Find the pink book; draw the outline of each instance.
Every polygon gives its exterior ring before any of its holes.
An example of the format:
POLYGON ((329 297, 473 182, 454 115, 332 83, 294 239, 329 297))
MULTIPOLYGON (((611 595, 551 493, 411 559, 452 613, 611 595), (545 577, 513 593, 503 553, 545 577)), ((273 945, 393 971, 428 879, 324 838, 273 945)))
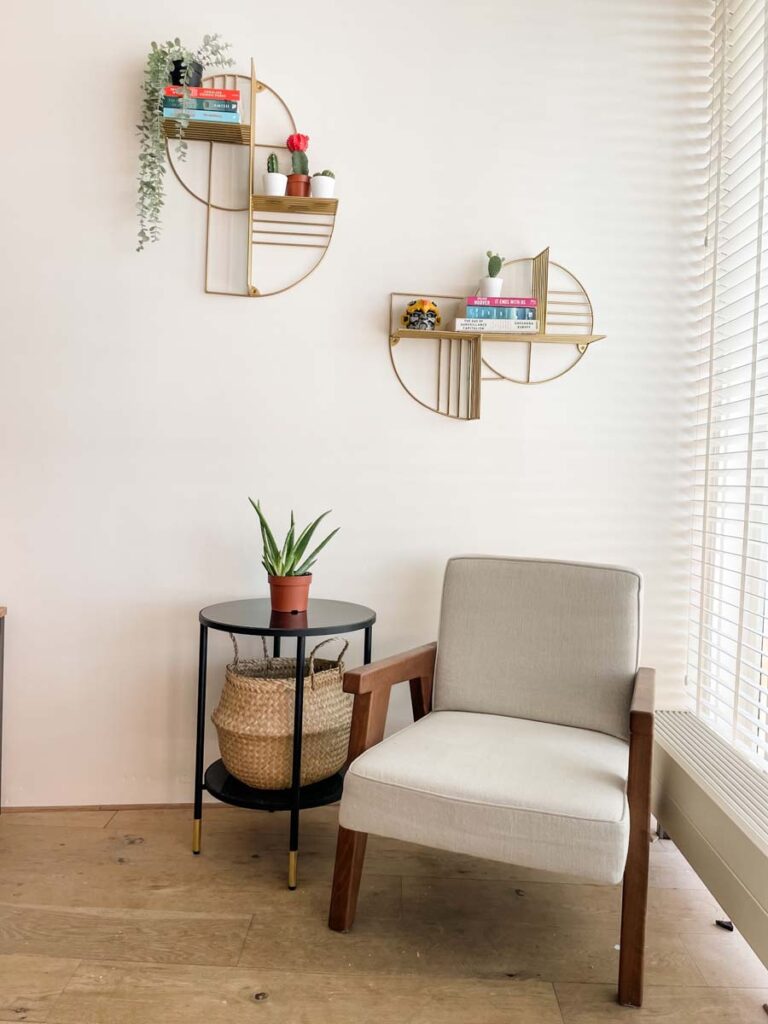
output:
POLYGON ((532 307, 533 308, 537 307, 537 299, 530 297, 495 297, 471 296, 466 299, 466 304, 472 306, 532 307))

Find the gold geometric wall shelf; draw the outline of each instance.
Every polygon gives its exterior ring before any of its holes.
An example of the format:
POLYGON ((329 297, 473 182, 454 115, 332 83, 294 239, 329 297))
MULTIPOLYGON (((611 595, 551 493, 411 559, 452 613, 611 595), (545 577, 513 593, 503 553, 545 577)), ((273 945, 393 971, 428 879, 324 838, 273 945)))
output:
POLYGON ((182 163, 174 157, 171 141, 178 136, 178 122, 168 119, 164 123, 169 166, 186 192, 206 207, 205 236, 205 292, 211 294, 257 298, 278 294, 300 283, 315 270, 325 255, 333 234, 338 203, 337 199, 317 199, 308 197, 270 196, 259 194, 262 167, 255 162, 259 151, 288 153, 285 144, 266 140, 266 129, 262 136, 259 102, 269 97, 284 121, 284 138, 296 132, 296 123, 287 105, 275 91, 256 77, 254 63, 251 59, 251 76, 224 73, 208 76, 202 81, 206 87, 249 90, 249 102, 241 104, 243 112, 249 109, 249 121, 241 124, 190 122, 184 132, 184 138, 191 143, 208 143, 207 168, 200 182, 192 182, 182 163), (245 279, 243 290, 230 290, 214 287, 211 282, 212 218, 221 215, 247 215, 243 243, 237 247, 242 254, 245 279), (254 254, 261 251, 260 247, 277 247, 291 259, 296 256, 294 267, 286 265, 289 281, 278 286, 262 283, 254 254), (227 180, 242 177, 241 185, 248 186, 242 204, 224 203, 218 199, 218 179, 227 180), (247 167, 220 167, 216 149, 220 146, 248 147, 247 167))
POLYGON ((465 314, 459 309, 466 296, 436 295, 428 290, 391 293, 389 351, 393 368, 399 382, 409 396, 425 408, 446 417, 462 420, 476 420, 480 418, 482 384, 501 381, 527 385, 546 383, 561 377, 575 367, 594 342, 604 339, 605 335, 593 333, 594 317, 591 301, 581 282, 569 270, 550 260, 548 247, 536 256, 506 261, 502 271, 506 293, 536 297, 540 332, 536 334, 489 332, 478 333, 458 332, 437 327, 433 330, 411 330, 400 327, 400 318, 408 302, 423 295, 438 302, 443 325, 465 314))

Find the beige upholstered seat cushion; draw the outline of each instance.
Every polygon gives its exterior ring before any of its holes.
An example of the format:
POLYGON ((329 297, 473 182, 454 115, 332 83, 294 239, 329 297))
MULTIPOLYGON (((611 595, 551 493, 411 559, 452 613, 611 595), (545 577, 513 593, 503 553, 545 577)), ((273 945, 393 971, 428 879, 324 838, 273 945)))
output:
POLYGON ((562 873, 599 883, 617 883, 622 877, 628 844, 629 824, 625 793, 628 743, 603 733, 509 717, 462 712, 436 711, 358 756, 347 773, 340 811, 340 823, 347 828, 546 871, 562 873))
POLYGON ((580 727, 627 738, 631 695, 638 662, 639 617, 641 582, 638 572, 609 566, 499 557, 465 556, 450 559, 445 574, 433 702, 436 710, 475 711, 580 727))

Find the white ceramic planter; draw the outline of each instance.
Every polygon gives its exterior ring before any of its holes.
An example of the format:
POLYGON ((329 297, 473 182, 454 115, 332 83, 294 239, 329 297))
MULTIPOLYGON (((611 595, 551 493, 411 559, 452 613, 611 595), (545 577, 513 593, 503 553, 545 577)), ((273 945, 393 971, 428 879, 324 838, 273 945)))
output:
POLYGON ((287 182, 287 175, 277 172, 268 172, 263 175, 264 194, 270 196, 284 196, 286 192, 287 182))
POLYGON ((503 285, 503 279, 498 276, 494 277, 486 276, 480 281, 480 295, 484 297, 500 297, 503 285))
POLYGON ((335 190, 335 179, 324 175, 318 175, 311 178, 311 196, 314 198, 333 198, 335 190))

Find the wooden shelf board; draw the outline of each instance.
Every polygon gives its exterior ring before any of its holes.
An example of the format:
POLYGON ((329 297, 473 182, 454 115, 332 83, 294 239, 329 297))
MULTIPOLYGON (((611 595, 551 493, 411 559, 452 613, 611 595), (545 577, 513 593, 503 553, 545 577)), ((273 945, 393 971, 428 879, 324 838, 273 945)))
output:
POLYGON ((251 199, 251 209, 255 212, 272 212, 335 215, 338 202, 337 198, 320 198, 285 196, 276 196, 254 195, 251 199))
POLYGON ((399 329, 391 335, 391 341, 395 342, 403 338, 421 339, 440 338, 449 340, 458 339, 472 339, 479 338, 484 342, 531 342, 553 344, 563 344, 586 345, 603 339, 607 336, 598 334, 590 335, 562 334, 548 333, 544 334, 516 332, 512 333, 496 332, 483 332, 428 330, 399 329))
MULTIPOLYGON (((192 141, 204 141, 242 145, 248 145, 250 141, 250 125, 214 122, 190 121, 184 132, 184 139, 192 141)), ((164 131, 167 138, 174 138, 178 137, 179 122, 173 119, 165 118, 164 123, 164 131)))

